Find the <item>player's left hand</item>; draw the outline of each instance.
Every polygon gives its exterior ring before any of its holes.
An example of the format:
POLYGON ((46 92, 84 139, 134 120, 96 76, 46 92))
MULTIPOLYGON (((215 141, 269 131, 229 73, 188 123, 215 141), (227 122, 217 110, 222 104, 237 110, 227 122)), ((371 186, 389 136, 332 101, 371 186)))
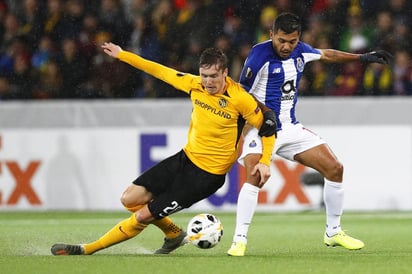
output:
POLYGON ((113 43, 109 42, 104 42, 101 47, 102 47, 105 53, 114 58, 117 58, 120 51, 122 51, 122 48, 119 46, 113 43))
POLYGON ((260 189, 265 184, 271 175, 270 171, 270 167, 265 164, 259 162, 259 163, 256 164, 251 173, 251 175, 256 175, 258 171, 260 175, 260 180, 259 185, 260 189))
POLYGON ((369 63, 373 63, 388 64, 391 60, 393 57, 394 56, 390 53, 384 50, 376 50, 378 51, 374 51, 367 53, 361 54, 360 57, 360 61, 362 62, 369 63))

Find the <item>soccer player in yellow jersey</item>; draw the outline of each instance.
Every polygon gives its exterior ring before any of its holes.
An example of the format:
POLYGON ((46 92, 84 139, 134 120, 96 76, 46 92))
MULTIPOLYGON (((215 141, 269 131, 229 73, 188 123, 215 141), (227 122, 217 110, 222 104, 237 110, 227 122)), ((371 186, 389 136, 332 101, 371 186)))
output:
POLYGON ((135 179, 122 195, 121 202, 132 213, 130 217, 120 222, 96 241, 90 243, 77 245, 60 243, 54 244, 51 249, 53 255, 88 255, 136 236, 150 224, 154 224, 166 234, 163 246, 154 252, 158 254, 167 254, 187 242, 187 233, 176 225, 168 216, 212 195, 224 184, 226 174, 237 159, 239 140, 245 122, 259 129, 262 137, 263 151, 261 159, 254 167, 253 172, 260 175, 263 184, 270 176, 269 164, 275 141, 276 125, 274 113, 270 110, 263 113, 254 98, 228 76, 227 58, 222 51, 212 48, 206 49, 201 55, 199 65, 199 76, 183 73, 143 58, 130 52, 124 51, 117 45, 105 42, 102 46, 105 53, 172 85, 177 89, 187 93, 191 100, 193 107, 187 142, 181 151, 158 163, 135 179))

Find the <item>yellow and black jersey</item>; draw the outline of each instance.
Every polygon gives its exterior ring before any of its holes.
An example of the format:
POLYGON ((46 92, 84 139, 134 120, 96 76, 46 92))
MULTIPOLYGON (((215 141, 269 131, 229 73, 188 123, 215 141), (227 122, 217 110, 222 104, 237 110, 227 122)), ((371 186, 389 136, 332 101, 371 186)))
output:
MULTIPOLYGON (((183 73, 154 62, 145 59, 127 51, 121 51, 118 56, 119 59, 165 82, 186 93, 190 96, 193 106, 187 144, 183 148, 190 160, 201 169, 214 174, 224 174, 228 172, 238 156, 238 143, 245 120, 256 128, 260 128, 263 121, 263 116, 254 98, 240 87, 241 86, 230 78, 226 76, 226 90, 224 94, 210 95, 202 85, 200 76, 183 73)), ((270 137, 263 137, 263 155, 260 162, 269 165, 270 158, 274 143, 274 136, 270 137)))

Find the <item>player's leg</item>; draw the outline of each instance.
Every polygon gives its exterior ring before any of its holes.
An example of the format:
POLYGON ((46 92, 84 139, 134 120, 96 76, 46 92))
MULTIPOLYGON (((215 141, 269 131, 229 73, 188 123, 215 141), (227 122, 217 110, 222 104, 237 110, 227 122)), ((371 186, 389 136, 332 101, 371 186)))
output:
POLYGON ((326 211, 326 229, 324 242, 328 245, 340 245, 350 249, 361 249, 364 245, 362 242, 347 235, 341 230, 341 218, 343 211, 344 190, 342 182, 343 180, 343 166, 339 161, 328 145, 324 143, 311 148, 295 155, 294 159, 300 163, 316 170, 322 174, 325 178, 324 193, 324 200, 326 211))
POLYGON ((110 230, 96 241, 82 245, 56 244, 52 246, 51 251, 54 255, 85 255, 92 254, 102 249, 131 238, 139 234, 150 222, 154 220, 147 206, 147 204, 153 200, 154 195, 164 192, 168 188, 168 183, 175 178, 178 165, 182 151, 162 161, 151 168, 138 177, 124 192, 121 198, 122 203, 126 207, 136 211, 131 217, 122 221, 117 224, 110 230))
MULTIPOLYGON (((157 166, 156 170, 151 169, 143 174, 135 180, 135 184, 144 186, 152 192, 156 196, 156 200, 165 193, 170 193, 173 185, 176 180, 179 180, 180 173, 187 160, 187 158, 182 149, 177 153, 160 162, 157 166)), ((160 212, 171 205, 164 201, 155 201, 151 200, 149 207, 153 217, 150 223, 153 224, 163 231, 165 235, 163 246, 155 251, 155 254, 167 254, 171 252, 181 245, 185 244, 187 234, 184 230, 173 222, 171 218, 166 215, 161 216, 160 212)), ((126 201, 122 201, 125 206, 132 208, 136 205, 132 203, 136 200, 131 199, 131 203, 126 203, 126 201)))
POLYGON ((327 218, 326 219, 326 234, 331 235, 337 234, 341 230, 340 225, 340 221, 343 210, 343 187, 342 183, 343 173, 343 166, 337 159, 327 144, 322 144, 295 155, 295 160, 304 165, 313 168, 322 174, 325 178, 324 195, 327 218))
MULTIPOLYGON (((145 205, 134 213, 128 218, 123 220, 117 224, 105 234, 95 241, 80 245, 75 245, 59 243, 52 246, 51 251, 53 255, 89 255, 101 250, 134 237, 146 228, 147 224, 152 220, 150 213, 145 205)), ((143 204, 149 202, 152 198, 152 194, 145 189, 144 187, 132 184, 123 194, 122 199, 131 199, 131 197, 143 204)))
MULTIPOLYGON (((174 223, 170 217, 166 216, 166 217, 160 219, 154 220, 150 223, 156 226, 160 229, 161 229, 165 236, 165 241, 169 241, 174 239, 178 239, 185 236, 185 232, 177 225, 174 223)), ((122 202, 125 208, 129 211, 133 213, 139 210, 140 209, 145 205, 141 204, 136 204, 136 202, 132 199, 131 201, 125 197, 125 192, 122 198, 122 202)))
POLYGON ((160 251, 158 250, 154 253, 159 254, 167 254, 174 250, 185 243, 186 233, 181 228, 174 224, 170 217, 159 218, 158 210, 153 216, 152 211, 154 209, 149 209, 151 202, 153 202, 153 197, 152 193, 146 190, 143 186, 132 184, 124 193, 122 197, 122 203, 129 208, 137 209, 130 220, 126 220, 121 222, 111 229, 111 230, 96 241, 83 246, 85 254, 91 254, 101 249, 123 241, 138 235, 147 225, 155 223, 165 232, 166 236, 165 241, 160 251), (138 209, 139 206, 135 206, 131 207, 132 204, 144 204, 138 209))
POLYGON ((147 211, 147 205, 131 215, 130 218, 124 220, 115 225, 114 227, 96 241, 89 243, 83 245, 85 255, 92 254, 100 250, 111 246, 132 238, 136 236, 147 227, 148 224, 142 221, 138 221, 138 214, 143 211, 147 211))
MULTIPOLYGON (((166 217, 157 220, 153 220, 150 224, 152 224, 158 227, 163 232, 165 236, 165 240, 169 240, 176 239, 179 237, 184 237, 186 233, 183 230, 183 229, 173 222, 173 221, 170 217, 166 216, 166 217)), ((143 206, 144 205, 139 205, 141 206, 134 207, 130 209, 126 208, 127 209, 132 212, 135 212, 143 206)))
MULTIPOLYGON (((154 254, 168 254, 170 253, 179 247, 186 244, 188 242, 187 235, 186 231, 181 228, 182 227, 177 226, 169 216, 159 217, 159 211, 155 211, 159 204, 155 203, 155 205, 151 204, 150 207, 152 212, 154 210, 153 216, 156 216, 156 219, 151 219, 150 223, 155 225, 163 231, 165 235, 163 245, 154 252, 154 254)), ((163 206, 160 208, 163 210, 168 207, 173 207, 173 204, 169 203, 167 207, 163 206)), ((175 208, 177 209, 169 214, 174 213, 180 210, 180 208, 175 208)))
POLYGON ((238 197, 236 213, 236 225, 233 238, 233 242, 230 248, 227 252, 228 255, 233 256, 244 256, 246 250, 248 229, 251 223, 257 206, 258 194, 260 189, 259 185, 260 179, 259 174, 255 175, 251 175, 252 168, 260 161, 262 147, 261 142, 256 129, 249 130, 244 139, 242 154, 239 158, 239 162, 244 165, 246 172, 246 180, 240 190, 238 197))
MULTIPOLYGON (((193 204, 198 202, 208 197, 213 194, 224 184, 226 175, 218 175, 209 173, 199 168, 191 162, 184 154, 183 161, 180 171, 171 183, 168 190, 156 196, 156 199, 149 203, 149 208, 155 218, 162 221, 170 219, 168 215, 173 214, 185 208, 189 208, 193 204)), ((181 232, 176 238, 170 238, 166 237, 163 246, 156 250, 154 254, 168 254, 184 244, 188 243, 187 233, 179 228, 181 232)))

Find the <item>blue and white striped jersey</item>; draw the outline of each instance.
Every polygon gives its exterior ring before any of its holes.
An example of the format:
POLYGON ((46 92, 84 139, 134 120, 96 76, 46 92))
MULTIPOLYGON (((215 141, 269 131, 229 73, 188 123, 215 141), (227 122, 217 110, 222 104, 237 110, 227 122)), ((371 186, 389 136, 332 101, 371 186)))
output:
POLYGON ((299 42, 287 60, 279 57, 273 48, 271 39, 253 46, 245 62, 240 78, 241 85, 258 100, 273 110, 278 118, 278 130, 282 129, 283 126, 289 123, 296 124, 298 122, 295 116, 295 107, 297 102, 298 94, 297 88, 303 72, 305 64, 321 58, 321 52, 305 43, 299 42))

